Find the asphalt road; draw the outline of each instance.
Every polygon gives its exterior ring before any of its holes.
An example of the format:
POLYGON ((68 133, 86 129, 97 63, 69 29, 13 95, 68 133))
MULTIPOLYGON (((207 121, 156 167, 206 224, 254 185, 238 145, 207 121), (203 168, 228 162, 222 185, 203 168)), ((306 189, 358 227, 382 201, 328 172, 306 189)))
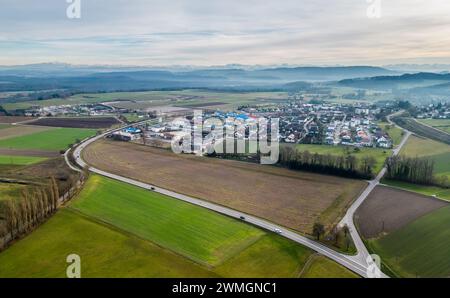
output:
MULTIPOLYGON (((363 242, 358 233, 353 221, 354 213, 372 191, 378 185, 387 168, 384 168, 375 179, 369 182, 368 186, 348 210, 346 214, 339 224, 348 224, 356 247, 359 253, 355 256, 349 256, 338 252, 316 241, 298 234, 286 228, 253 216, 219 205, 192 197, 181 194, 149 184, 103 171, 89 165, 89 170, 94 173, 130 184, 152 191, 160 193, 171 197, 177 199, 238 219, 275 233, 292 240, 313 250, 333 260, 352 271, 363 277, 368 277, 367 272, 368 264, 365 260, 369 254, 363 242)), ((84 141, 73 150, 73 155, 76 162, 81 168, 88 166, 82 158, 82 151, 90 144, 104 137, 112 132, 125 128, 123 127, 112 130, 84 141)), ((400 145, 394 151, 394 155, 398 153, 406 142, 411 133, 407 132, 400 145)), ((80 170, 72 166, 67 157, 68 151, 65 155, 66 161, 72 169, 80 170)), ((388 277, 382 273, 381 277, 388 277)))

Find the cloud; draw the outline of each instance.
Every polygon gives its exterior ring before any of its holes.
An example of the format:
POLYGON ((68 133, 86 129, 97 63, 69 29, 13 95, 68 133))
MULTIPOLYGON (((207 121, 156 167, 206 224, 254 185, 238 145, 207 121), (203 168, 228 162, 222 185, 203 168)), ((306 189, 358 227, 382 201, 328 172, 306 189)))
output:
POLYGON ((179 64, 194 65, 214 65, 235 63, 248 64, 376 64, 391 63, 393 59, 408 61, 434 60, 439 62, 450 58, 450 0, 381 0, 382 14, 380 19, 369 19, 366 14, 368 3, 364 0, 268 0, 264 1, 244 0, 82 0, 82 19, 70 20, 65 16, 66 0, 33 1, 29 0, 0 0, 0 64, 20 64, 50 61, 60 61, 79 64, 118 64, 163 65, 179 64))

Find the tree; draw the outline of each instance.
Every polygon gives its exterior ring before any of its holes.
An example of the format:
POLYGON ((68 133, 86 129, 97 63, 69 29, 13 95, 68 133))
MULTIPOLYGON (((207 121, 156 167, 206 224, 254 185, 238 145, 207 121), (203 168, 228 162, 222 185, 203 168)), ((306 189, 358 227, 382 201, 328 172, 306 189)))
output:
POLYGON ((324 225, 318 222, 315 222, 313 226, 313 235, 318 239, 316 240, 320 240, 320 238, 325 232, 325 230, 324 225))
POLYGON ((350 230, 347 224, 345 224, 342 228, 342 229, 344 233, 345 238, 347 238, 348 234, 349 234, 350 230))

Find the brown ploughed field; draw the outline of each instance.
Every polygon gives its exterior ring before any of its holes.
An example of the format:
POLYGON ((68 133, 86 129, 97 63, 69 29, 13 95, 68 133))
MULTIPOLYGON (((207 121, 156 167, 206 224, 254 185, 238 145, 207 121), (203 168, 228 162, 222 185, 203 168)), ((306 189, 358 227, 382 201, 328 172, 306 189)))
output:
POLYGON ((329 176, 293 171, 281 168, 243 162, 202 157, 191 155, 177 155, 168 150, 154 148, 130 143, 101 140, 89 146, 84 152, 84 158, 89 164, 106 171, 152 184, 181 193, 213 202, 250 214, 263 218, 304 233, 311 233, 312 226, 316 220, 321 222, 330 228, 339 221, 347 208, 366 186, 366 182, 329 176))
POLYGON ((355 221, 362 235, 367 239, 376 237, 383 233, 390 233, 404 226, 418 218, 432 211, 445 206, 450 205, 446 202, 419 194, 383 186, 377 186, 362 205, 358 209, 355 214, 355 221))

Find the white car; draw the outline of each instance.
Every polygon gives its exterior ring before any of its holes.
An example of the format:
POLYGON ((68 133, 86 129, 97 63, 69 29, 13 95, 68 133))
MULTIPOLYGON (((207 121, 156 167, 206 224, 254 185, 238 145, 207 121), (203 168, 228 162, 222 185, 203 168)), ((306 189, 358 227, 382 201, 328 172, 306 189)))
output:
POLYGON ((280 234, 283 232, 279 229, 274 229, 274 232, 280 234))

